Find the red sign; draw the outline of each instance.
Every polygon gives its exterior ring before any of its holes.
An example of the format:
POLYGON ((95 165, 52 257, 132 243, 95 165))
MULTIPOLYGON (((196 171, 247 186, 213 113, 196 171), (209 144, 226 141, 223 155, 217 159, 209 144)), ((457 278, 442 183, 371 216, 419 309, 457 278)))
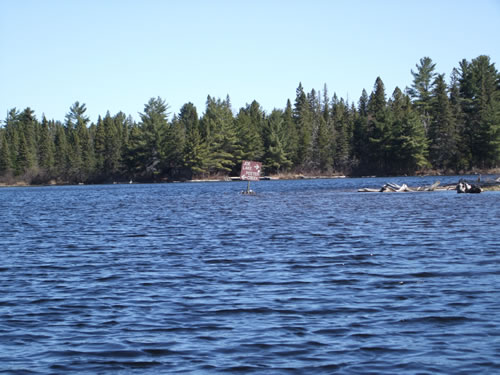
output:
POLYGON ((260 172, 262 168, 262 164, 261 162, 249 161, 243 161, 242 164, 240 175, 241 180, 256 181, 260 180, 260 172))

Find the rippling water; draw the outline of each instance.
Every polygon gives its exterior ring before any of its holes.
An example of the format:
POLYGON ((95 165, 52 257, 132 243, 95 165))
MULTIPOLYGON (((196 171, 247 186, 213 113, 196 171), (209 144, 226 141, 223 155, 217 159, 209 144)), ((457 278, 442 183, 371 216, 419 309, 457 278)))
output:
MULTIPOLYGON (((356 193, 357 187, 380 187, 386 179, 348 179, 342 180, 263 181, 253 184, 258 196, 239 195, 246 183, 220 183, 9 188, 0 189, 0 373, 19 374, 257 373, 262 374, 476 374, 500 373, 500 191, 465 196, 450 192, 392 194, 356 193)), ((408 185, 431 184, 434 180, 406 178, 408 185)))

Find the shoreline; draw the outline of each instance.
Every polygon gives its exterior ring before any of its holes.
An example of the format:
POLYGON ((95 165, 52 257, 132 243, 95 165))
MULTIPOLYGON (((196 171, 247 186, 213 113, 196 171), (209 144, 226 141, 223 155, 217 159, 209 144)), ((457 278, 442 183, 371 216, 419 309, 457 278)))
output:
MULTIPOLYGON (((481 176, 491 176, 500 175, 500 169, 493 169, 485 171, 469 171, 464 173, 454 174, 439 173, 435 171, 429 171, 429 173, 425 173, 410 175, 383 175, 379 176, 375 175, 359 176, 340 175, 336 174, 332 175, 314 174, 295 174, 291 173, 270 175, 261 177, 260 180, 295 180, 318 179, 373 178, 398 178, 429 177, 452 176, 477 176, 481 179, 481 176)), ((209 177, 189 180, 175 180, 171 181, 167 180, 161 181, 121 182, 117 181, 101 183, 74 183, 64 182, 58 183, 53 180, 45 184, 30 184, 22 181, 18 181, 14 183, 8 183, 0 182, 0 188, 25 187, 67 186, 90 185, 100 185, 148 184, 181 183, 223 182, 230 182, 241 181, 240 177, 236 176, 231 177, 227 176, 207 176, 209 177)))

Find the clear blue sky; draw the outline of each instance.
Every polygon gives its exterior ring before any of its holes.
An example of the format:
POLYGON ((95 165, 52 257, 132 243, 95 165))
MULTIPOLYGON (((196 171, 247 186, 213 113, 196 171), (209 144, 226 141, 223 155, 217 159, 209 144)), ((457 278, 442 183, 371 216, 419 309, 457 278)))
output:
POLYGON ((113 114, 122 111, 137 120, 149 98, 160 96, 170 105, 172 113, 178 113, 184 103, 195 103, 200 115, 204 112, 207 95, 223 98, 229 95, 235 112, 255 98, 268 113, 274 108, 284 108, 287 99, 294 100, 299 81, 308 93, 312 88, 322 91, 325 83, 331 97, 335 91, 339 97, 357 102, 363 88, 371 92, 377 75, 383 79, 388 97, 397 85, 402 89, 412 83, 411 71, 422 56, 430 56, 435 63, 437 72, 449 74, 462 58, 470 60, 482 54, 489 55, 498 68, 500 63, 500 0, 339 1, 329 0, 251 0, 205 0, 0 0, 0 120, 5 120, 8 109, 32 107, 40 120, 43 112, 50 119, 63 120, 70 106, 77 100, 86 104, 89 117, 94 122, 108 110, 113 114))

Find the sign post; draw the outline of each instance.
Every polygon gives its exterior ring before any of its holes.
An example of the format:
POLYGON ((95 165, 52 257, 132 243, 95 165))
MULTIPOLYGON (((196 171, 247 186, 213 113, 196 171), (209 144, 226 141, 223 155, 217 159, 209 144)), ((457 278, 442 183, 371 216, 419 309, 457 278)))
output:
POLYGON ((260 174, 262 167, 262 163, 253 161, 243 161, 240 174, 240 179, 244 181, 248 181, 247 187, 247 191, 241 192, 244 194, 248 194, 252 195, 255 194, 250 188, 250 181, 258 181, 260 178, 260 174))

